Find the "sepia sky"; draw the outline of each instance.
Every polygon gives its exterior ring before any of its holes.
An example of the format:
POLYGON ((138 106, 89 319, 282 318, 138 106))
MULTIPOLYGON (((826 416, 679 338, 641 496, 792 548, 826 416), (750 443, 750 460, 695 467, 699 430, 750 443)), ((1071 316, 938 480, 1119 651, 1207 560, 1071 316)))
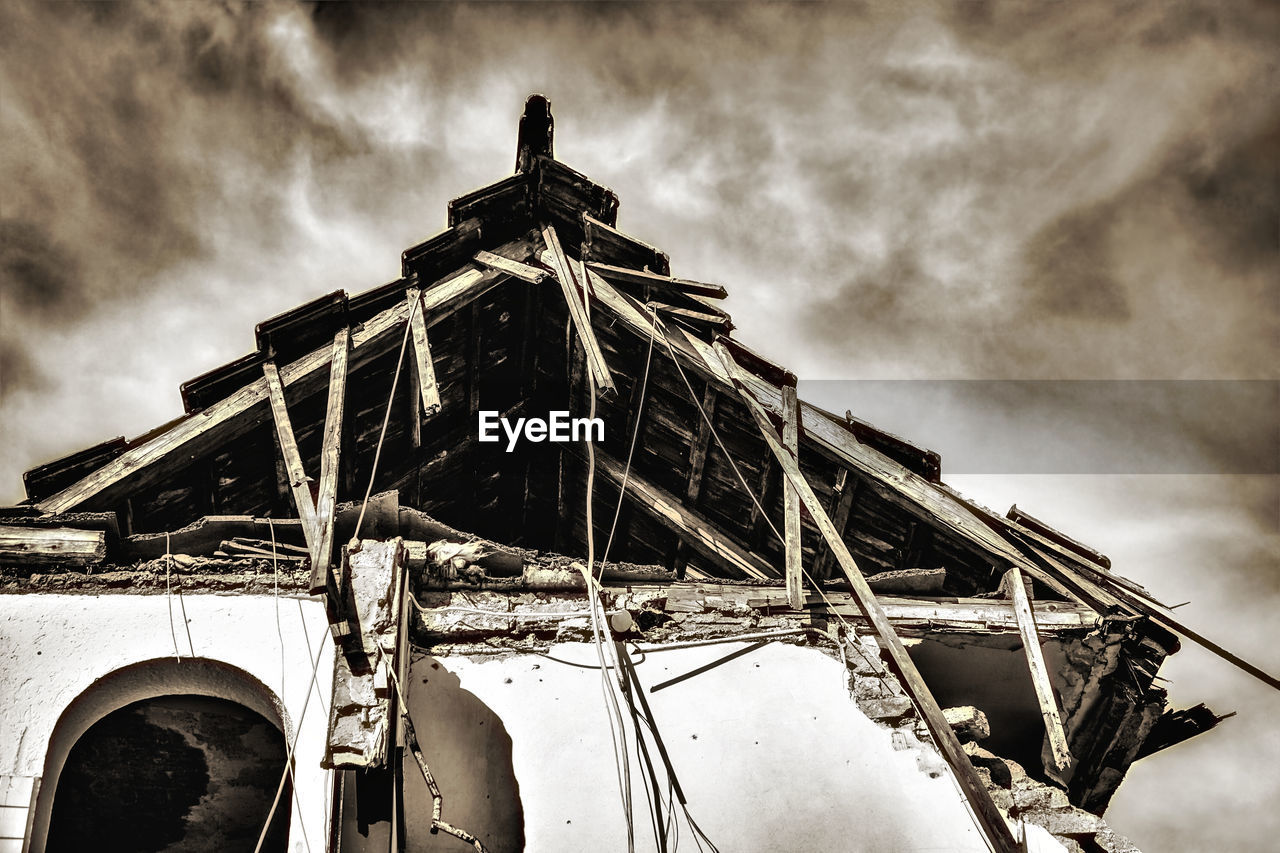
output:
MULTIPOLYGON (((946 479, 1002 513, 1012 501, 1112 556, 1116 569, 1146 585, 1206 633, 1272 672, 1280 670, 1275 613, 1280 605, 1280 16, 1280 7, 1254 2, 967 2, 957 3, 322 5, 4 3, 0 16, 0 505, 22 500, 21 471, 116 435, 135 436, 181 413, 178 384, 253 349, 254 323, 335 288, 357 292, 397 277, 400 250, 443 228, 447 200, 512 172, 517 118, 529 92, 546 93, 555 111, 557 157, 618 191, 620 228, 669 252, 674 274, 726 284, 739 337, 804 376, 802 396, 893 429, 941 451, 946 479), (926 393, 880 394, 869 380, 961 380, 926 393), (1140 383, 1073 383, 1060 380, 1166 380, 1140 383), (1080 450, 1046 457, 1060 441, 1080 450)), ((1241 712, 1217 731, 1136 765, 1107 815, 1118 831, 1154 851, 1265 850, 1280 831, 1280 696, 1188 645, 1165 669, 1174 703, 1241 712)))

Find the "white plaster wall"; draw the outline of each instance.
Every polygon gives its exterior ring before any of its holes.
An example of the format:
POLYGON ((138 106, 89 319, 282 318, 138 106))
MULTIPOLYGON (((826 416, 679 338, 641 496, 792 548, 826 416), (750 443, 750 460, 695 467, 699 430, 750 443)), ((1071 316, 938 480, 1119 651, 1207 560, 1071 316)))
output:
MULTIPOLYGON (((331 802, 330 773, 319 768, 325 744, 332 677, 333 653, 323 606, 311 600, 287 597, 231 595, 175 595, 170 603, 164 595, 0 595, 0 775, 43 777, 51 735, 65 708, 99 679, 138 662, 175 657, 173 632, 182 658, 204 658, 234 667, 263 683, 278 713, 266 715, 284 717, 287 740, 295 740, 296 792, 291 825, 290 850, 303 851, 303 826, 311 850, 324 850, 331 802), (316 690, 309 690, 316 654, 320 655, 316 690)), ((185 692, 160 685, 157 692, 185 692)), ((217 685, 208 685, 211 695, 218 695, 217 685)), ((55 784, 46 778, 41 786, 55 784)))
MULTIPOLYGON (((930 747, 895 748, 893 733, 863 716, 849 695, 843 665, 815 649, 775 643, 648 696, 695 819, 722 851, 984 851, 988 850, 947 767, 930 747)), ((415 661, 409 707, 427 704, 415 691, 460 688, 471 693, 496 713, 510 735, 525 824, 526 849, 532 853, 626 850, 625 831, 598 673, 534 655, 430 658, 415 661), (458 678, 458 685, 431 670, 432 662, 458 678)), ((652 653, 637 667, 646 688, 712 661, 747 644, 728 644, 652 653)), ((445 798, 444 819, 482 835, 484 828, 465 824, 467 805, 450 796, 449 776, 468 772, 465 766, 432 766, 445 798)), ((637 768, 635 778, 637 845, 640 850, 654 849, 637 768)), ((585 665, 597 662, 593 646, 567 643, 550 649, 550 656, 585 665)), ((468 720, 419 722, 447 739, 450 725, 468 725, 468 720)), ((410 850, 432 850, 446 841, 410 836, 410 850)), ((695 847, 686 830, 681 829, 684 846, 695 847)))

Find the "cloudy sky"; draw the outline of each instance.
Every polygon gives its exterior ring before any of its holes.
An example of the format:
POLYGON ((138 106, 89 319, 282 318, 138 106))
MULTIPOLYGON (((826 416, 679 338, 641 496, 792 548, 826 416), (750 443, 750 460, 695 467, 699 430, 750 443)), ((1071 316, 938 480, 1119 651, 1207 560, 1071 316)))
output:
MULTIPOLYGON (((0 440, 0 503, 21 499, 21 471, 114 435, 137 435, 181 413, 177 384, 252 349, 253 323, 332 289, 362 290, 396 277, 400 250, 443 227, 446 200, 511 172, 517 115, 530 91, 552 98, 558 157, 619 192, 621 227, 669 252, 675 274, 727 284, 740 337, 809 378, 801 394, 907 434, 942 452, 949 481, 999 511, 1016 502, 1111 555, 1117 568, 1183 608, 1185 618, 1272 671, 1280 670, 1275 614, 1280 601, 1280 499, 1276 384, 1280 377, 1280 9, 1263 3, 968 3, 392 6, 5 4, 0 9, 0 440)), ((1241 711, 1218 732, 1138 765, 1108 817, 1149 850, 1261 849, 1280 832, 1280 696, 1191 648, 1167 666, 1174 702, 1241 711)))

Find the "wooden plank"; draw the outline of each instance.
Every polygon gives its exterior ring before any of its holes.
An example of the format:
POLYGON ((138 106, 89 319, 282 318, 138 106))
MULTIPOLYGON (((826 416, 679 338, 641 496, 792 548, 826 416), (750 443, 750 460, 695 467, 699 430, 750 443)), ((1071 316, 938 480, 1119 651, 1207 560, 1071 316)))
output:
POLYGON ((315 504, 296 443, 289 417, 280 375, 273 361, 267 361, 263 365, 272 413, 280 448, 295 506, 302 523, 308 546, 314 558, 320 545, 320 533, 315 504))
POLYGON ((415 361, 418 378, 423 417, 430 417, 441 411, 441 404, 433 360, 428 339, 427 326, 422 310, 421 293, 418 288, 410 288, 406 290, 407 300, 407 309, 410 319, 415 361))
POLYGON ((1037 699, 1039 703, 1055 765, 1060 772, 1068 770, 1072 761, 1060 712, 1046 666, 1034 616, 1020 570, 1012 567, 1005 575, 1037 699))
POLYGON ((843 540, 801 471, 797 460, 774 433, 774 427, 764 409, 744 383, 747 375, 737 364, 727 347, 717 341, 715 353, 730 376, 789 482, 796 490, 831 548, 848 582, 857 605, 879 637, 882 647, 888 652, 898 676, 952 770, 988 839, 999 853, 1016 853, 1020 849, 992 798, 973 767, 928 687, 879 604, 843 540))
POLYGON ((486 251, 482 250, 475 255, 475 261, 480 264, 495 271, 504 273, 532 284, 540 284, 547 278, 548 274, 545 270, 486 251))
MULTIPOLYGON (((736 571, 758 579, 775 579, 779 575, 775 569, 734 541, 730 535, 718 529, 714 524, 683 505, 679 498, 639 476, 634 469, 626 477, 627 497, 703 555, 736 571)), ((595 453, 597 471, 604 474, 620 487, 624 476, 624 466, 597 446, 595 453)), ((567 443, 563 446, 585 458, 585 454, 575 444, 567 443)))
POLYGON ((102 562, 106 556, 106 540, 104 530, 87 530, 65 527, 44 528, 5 525, 0 527, 0 565, 82 567, 102 562))
POLYGON ((662 290, 672 290, 685 294, 690 294, 713 299, 726 299, 728 291, 722 286, 683 279, 601 263, 589 262, 588 266, 593 270, 611 280, 639 287, 650 287, 662 290))
MULTIPOLYGON (((856 479, 851 479, 848 469, 842 467, 838 472, 834 486, 832 517, 833 524, 843 539, 849 517, 857 494, 859 483, 856 479)), ((825 580, 829 575, 832 552, 826 545, 821 546, 813 567, 813 578, 818 581, 825 580)))
MULTIPOLYGON (((89 504, 113 507, 131 491, 154 485, 226 442, 249 432, 271 417, 266 407, 268 396, 265 378, 260 378, 208 407, 177 422, 167 430, 132 447, 97 470, 37 504, 38 509, 49 515, 69 511, 89 504)), ((491 270, 465 269, 440 281, 422 296, 422 311, 429 327, 488 291, 507 277, 491 270)), ((398 330, 402 330, 408 314, 405 299, 371 317, 352 333, 350 371, 399 344, 398 330)), ((327 379, 332 347, 327 345, 279 369, 284 387, 299 386, 299 396, 322 389, 327 379)), ((503 245, 496 253, 512 257, 528 257, 531 247, 528 240, 522 239, 503 245)))
MULTIPOLYGON (((789 601, 793 609, 802 609, 804 600, 802 571, 801 504, 799 493, 793 484, 787 481, 784 491, 784 540, 786 559, 785 577, 789 601)), ((797 413, 798 409, 795 387, 785 385, 782 389, 783 413, 783 425, 782 442, 785 449, 797 461, 799 456, 797 413)))
MULTIPOLYGON (((553 269, 562 289, 574 326, 586 352, 588 367, 594 380, 598 394, 615 394, 616 390, 602 352, 593 330, 572 271, 571 265, 562 248, 553 226, 542 226, 542 234, 551 256, 553 269)), ((584 281, 584 288, 590 285, 584 281)))
POLYGON ((320 476, 317 500, 317 521, 319 532, 317 547, 312 553, 311 593, 315 595, 327 590, 329 594, 340 596, 340 584, 335 582, 331 570, 334 539, 334 526, 339 472, 342 429, 345 415, 345 394, 350 337, 350 329, 343 328, 336 333, 333 341, 328 398, 320 461, 320 476))

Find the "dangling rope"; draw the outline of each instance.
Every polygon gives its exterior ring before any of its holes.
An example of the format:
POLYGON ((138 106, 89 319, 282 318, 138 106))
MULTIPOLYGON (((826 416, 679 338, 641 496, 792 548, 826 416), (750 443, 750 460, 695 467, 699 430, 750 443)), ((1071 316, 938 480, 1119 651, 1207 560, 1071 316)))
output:
POLYGON ((420 297, 411 304, 393 377, 392 383, 376 448, 368 486, 362 503, 353 538, 358 539, 367 506, 374 484, 381 452, 385 438, 395 397, 396 390, 413 324, 421 299, 420 297))
POLYGON ((607 563, 624 499, 634 452, 642 423, 642 414, 646 401, 647 385, 656 335, 656 327, 652 325, 637 408, 634 418, 634 424, 620 488, 619 495, 600 568, 601 576, 607 563))
POLYGON ((171 634, 176 661, 181 662, 182 658, 178 646, 172 606, 171 581, 170 577, 172 562, 170 542, 170 535, 167 530, 165 535, 166 547, 165 563, 166 569, 166 597, 171 634))

